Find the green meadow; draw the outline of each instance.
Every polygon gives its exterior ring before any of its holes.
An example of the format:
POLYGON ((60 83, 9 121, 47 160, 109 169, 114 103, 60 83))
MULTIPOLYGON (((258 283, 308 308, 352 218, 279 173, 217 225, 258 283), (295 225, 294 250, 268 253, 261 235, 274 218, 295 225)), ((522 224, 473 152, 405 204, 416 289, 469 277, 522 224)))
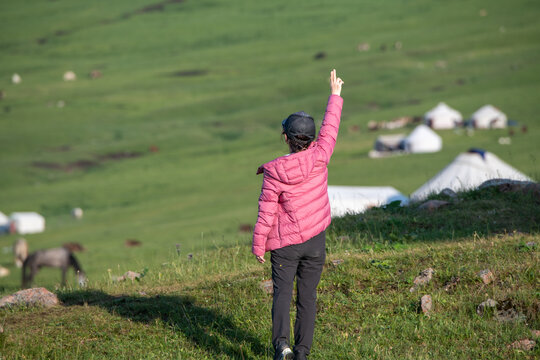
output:
MULTIPOLYGON (((204 257, 232 247, 249 257, 251 234, 239 231, 242 225, 255 223, 261 178, 254 174, 258 166, 288 151, 280 136, 281 119, 300 109, 312 114, 320 125, 329 93, 327 77, 333 67, 344 80, 344 108, 339 138, 329 170, 329 185, 390 185, 409 195, 461 153, 472 147, 487 149, 537 181, 540 177, 540 61, 540 4, 536 1, 437 1, 421 0, 401 1, 317 0, 256 2, 245 0, 218 0, 28 1, 3 0, 0 4, 0 204, 1 212, 37 211, 47 218, 46 232, 26 236, 31 251, 72 242, 81 243, 87 250, 77 255, 92 284, 107 282, 111 273, 121 275, 127 270, 138 271, 187 258, 188 254, 204 257), (380 131, 369 132, 367 122, 422 115, 442 100, 468 117, 483 104, 494 104, 520 125, 512 130, 512 145, 499 145, 498 138, 510 136, 509 130, 476 131, 471 136, 461 131, 439 131, 444 143, 442 152, 371 160, 367 155, 380 131), (69 213, 74 206, 84 209, 84 219, 74 220, 69 213), (62 76, 69 69, 77 74, 77 81, 64 82, 62 76), (127 249, 125 239, 136 239, 143 245, 127 249), (22 77, 20 85, 10 83, 14 72, 22 77), (358 51, 360 43, 370 43, 370 51, 358 51), (102 75, 95 78, 88 76, 95 69, 102 75)), ((10 276, 0 279, 0 294, 12 293, 20 287, 20 270, 13 265, 11 247, 18 235, 0 236, 0 264, 11 270, 10 276)), ((53 290, 59 280, 59 270, 43 269, 34 281, 53 290)), ((412 127, 393 132, 411 132, 412 127)))

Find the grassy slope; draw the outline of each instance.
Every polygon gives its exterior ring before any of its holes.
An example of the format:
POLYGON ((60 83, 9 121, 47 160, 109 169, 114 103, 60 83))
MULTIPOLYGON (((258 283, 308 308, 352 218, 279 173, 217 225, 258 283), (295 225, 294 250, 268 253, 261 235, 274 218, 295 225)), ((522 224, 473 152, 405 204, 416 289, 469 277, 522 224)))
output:
MULTIPOLYGON (((391 185, 409 194, 461 152, 472 146, 487 148, 531 176, 538 178, 537 156, 540 142, 537 95, 540 84, 538 6, 537 2, 465 1, 435 3, 425 0, 376 3, 365 1, 278 1, 259 3, 244 1, 189 1, 166 4, 161 12, 135 13, 153 2, 140 0, 80 4, 69 1, 3 1, 0 5, 0 66, 3 74, 0 86, 7 94, 0 102, 0 165, 0 211, 37 210, 47 217, 47 233, 27 236, 32 250, 78 240, 89 250, 79 256, 90 277, 103 278, 108 268, 123 270, 164 262, 172 256, 177 242, 189 253, 221 244, 244 243, 249 236, 237 233, 239 224, 254 223, 260 180, 252 174, 258 165, 285 151, 278 139, 280 118, 300 108, 321 117, 328 90, 325 78, 329 69, 336 66, 346 81, 343 127, 330 171, 330 183, 346 185, 391 185), (398 116, 421 114, 442 99, 468 115, 485 103, 493 103, 530 128, 526 134, 517 133, 511 146, 500 146, 496 140, 507 131, 477 132, 472 138, 452 132, 443 132, 444 150, 440 153, 374 161, 366 156, 377 134, 364 132, 368 120, 387 120, 398 116), (64 164, 117 151, 139 151, 145 155, 132 160, 102 162, 95 168, 67 172, 40 169, 30 166, 36 161, 64 164), (85 218, 77 223, 67 215, 74 205, 85 209, 85 218), (60 81, 64 70, 74 70, 80 78, 71 84, 60 81), (142 248, 125 249, 122 242, 128 237, 142 240, 142 248), (206 75, 187 77, 172 76, 176 71, 205 70, 206 75), (24 82, 16 86, 9 83, 10 74, 20 72, 24 82), (92 81, 86 76, 93 68, 103 71, 103 77, 92 81), (357 52, 357 43, 367 41, 373 46, 369 52, 357 52), (323 50, 327 57, 316 62, 312 55, 323 50), (395 40, 404 43, 401 52, 391 49, 395 40), (446 70, 434 66, 439 59, 448 62, 446 70), (152 144, 160 147, 158 154, 147 151, 152 144), (483 7, 489 12, 487 18, 477 15, 483 7), (58 100, 66 101, 65 108, 54 107, 58 100), (384 43, 388 49, 382 53, 378 47, 384 43), (360 125, 361 132, 353 131, 353 125, 360 125), (58 150, 68 144, 70 151, 58 150)), ((0 263, 11 264, 10 246, 16 237, 0 237, 0 263)), ((1 282, 0 293, 17 289, 20 273, 11 266, 12 275, 1 282)), ((39 283, 52 287, 57 280, 56 272, 42 272, 39 283)))
MULTIPOLYGON (((328 239, 328 259, 319 288, 318 315, 312 359, 342 358, 349 359, 533 359, 539 355, 540 348, 525 352, 508 348, 514 341, 533 337, 530 331, 540 329, 538 226, 540 215, 538 204, 530 197, 485 191, 465 194, 460 202, 441 209, 432 214, 413 207, 404 209, 371 210, 361 217, 350 217, 333 223, 328 239), (494 319, 492 310, 480 317, 476 312, 476 306, 490 297, 519 313, 516 321, 500 322, 494 319), (419 236, 396 239, 396 216, 401 219, 400 235, 428 228, 417 223, 431 224, 433 228, 446 228, 447 234, 458 233, 464 235, 454 239, 439 237, 439 241, 426 241, 420 232, 419 236), (507 213, 492 213, 489 220, 507 231, 484 236, 485 219, 477 216, 478 209, 494 201, 513 214, 514 224, 509 225, 507 213), (435 269, 433 281, 412 294, 409 290, 417 274, 428 267, 435 269), (366 238, 364 242, 343 240, 344 236, 350 239, 365 226, 379 229, 379 237, 366 238), (429 318, 418 312, 419 298, 429 293, 433 300, 433 313, 429 318), (485 286, 477 274, 486 267, 493 272, 496 281, 485 286), (471 221, 445 225, 445 219, 459 218, 464 212, 471 221), (444 285, 454 277, 461 279, 451 291, 444 290, 444 285), (333 266, 331 260, 345 260, 341 265, 333 266), (520 219, 526 213, 531 219, 520 219), (537 245, 526 245, 533 240, 537 245)), ((270 277, 270 265, 261 266, 240 246, 211 250, 188 261, 182 257, 150 269, 141 282, 115 283, 107 280, 91 282, 88 289, 66 289, 57 292, 64 305, 51 310, 31 309, 0 310, 0 351, 6 358, 95 359, 173 358, 184 359, 270 359, 271 297, 260 289, 260 281, 270 277)))

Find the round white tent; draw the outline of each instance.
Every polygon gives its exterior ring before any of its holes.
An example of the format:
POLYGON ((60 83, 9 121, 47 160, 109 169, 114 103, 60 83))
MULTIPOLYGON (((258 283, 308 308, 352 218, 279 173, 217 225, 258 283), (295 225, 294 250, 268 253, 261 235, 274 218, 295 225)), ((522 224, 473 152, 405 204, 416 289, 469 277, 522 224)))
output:
POLYGON ((434 108, 425 113, 424 117, 425 123, 429 126, 434 129, 452 129, 463 122, 463 118, 461 113, 445 104, 443 101, 434 108))
POLYGON ((411 201, 419 201, 423 200, 433 193, 438 193, 444 189, 449 188, 456 192, 473 189, 480 185, 487 180, 499 178, 527 181, 532 181, 532 180, 491 153, 480 150, 472 149, 470 151, 459 155, 446 167, 427 182, 414 192, 411 196, 411 201))
POLYGON ((437 152, 442 149, 442 138, 427 126, 422 124, 416 127, 406 138, 402 140, 401 148, 408 152, 413 153, 426 153, 437 152))
POLYGON ((492 128, 505 128, 507 125, 507 116, 501 111, 495 107, 491 105, 485 105, 479 109, 472 115, 471 119, 473 124, 475 128, 485 129, 492 128))
POLYGON ((0 234, 9 232, 9 219, 4 213, 0 212, 0 234))
POLYGON ((401 201, 401 205, 408 204, 408 198, 392 187, 388 186, 384 187, 354 186, 328 186, 328 194, 330 202, 331 212, 332 217, 336 217, 343 216, 347 214, 354 214, 361 213, 372 207, 376 207, 388 204, 397 200, 401 201))
POLYGON ((45 220, 43 216, 35 212, 15 212, 10 215, 10 225, 13 230, 19 234, 26 234, 39 233, 45 231, 45 220))

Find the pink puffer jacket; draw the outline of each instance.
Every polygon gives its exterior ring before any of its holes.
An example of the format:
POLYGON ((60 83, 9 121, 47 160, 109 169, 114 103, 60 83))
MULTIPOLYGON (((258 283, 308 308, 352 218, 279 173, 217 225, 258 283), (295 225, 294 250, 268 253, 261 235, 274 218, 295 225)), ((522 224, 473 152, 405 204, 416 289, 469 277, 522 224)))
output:
POLYGON ((339 128, 343 99, 336 95, 330 95, 324 119, 317 139, 304 151, 280 157, 259 167, 257 174, 265 172, 259 202, 258 218, 254 228, 252 253, 261 257, 267 251, 281 248, 290 245, 303 243, 327 228, 331 221, 330 208, 327 190, 327 182, 328 174, 327 167, 335 146, 339 128))

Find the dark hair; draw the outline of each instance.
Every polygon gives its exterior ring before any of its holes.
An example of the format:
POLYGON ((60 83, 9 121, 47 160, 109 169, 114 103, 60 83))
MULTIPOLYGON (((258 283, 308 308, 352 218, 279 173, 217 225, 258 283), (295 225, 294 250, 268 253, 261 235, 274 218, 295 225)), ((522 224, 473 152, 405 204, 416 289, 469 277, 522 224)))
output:
POLYGON ((292 153, 296 153, 307 149, 310 145, 312 141, 308 136, 302 135, 296 135, 298 136, 291 137, 287 137, 288 141, 289 147, 292 153))

